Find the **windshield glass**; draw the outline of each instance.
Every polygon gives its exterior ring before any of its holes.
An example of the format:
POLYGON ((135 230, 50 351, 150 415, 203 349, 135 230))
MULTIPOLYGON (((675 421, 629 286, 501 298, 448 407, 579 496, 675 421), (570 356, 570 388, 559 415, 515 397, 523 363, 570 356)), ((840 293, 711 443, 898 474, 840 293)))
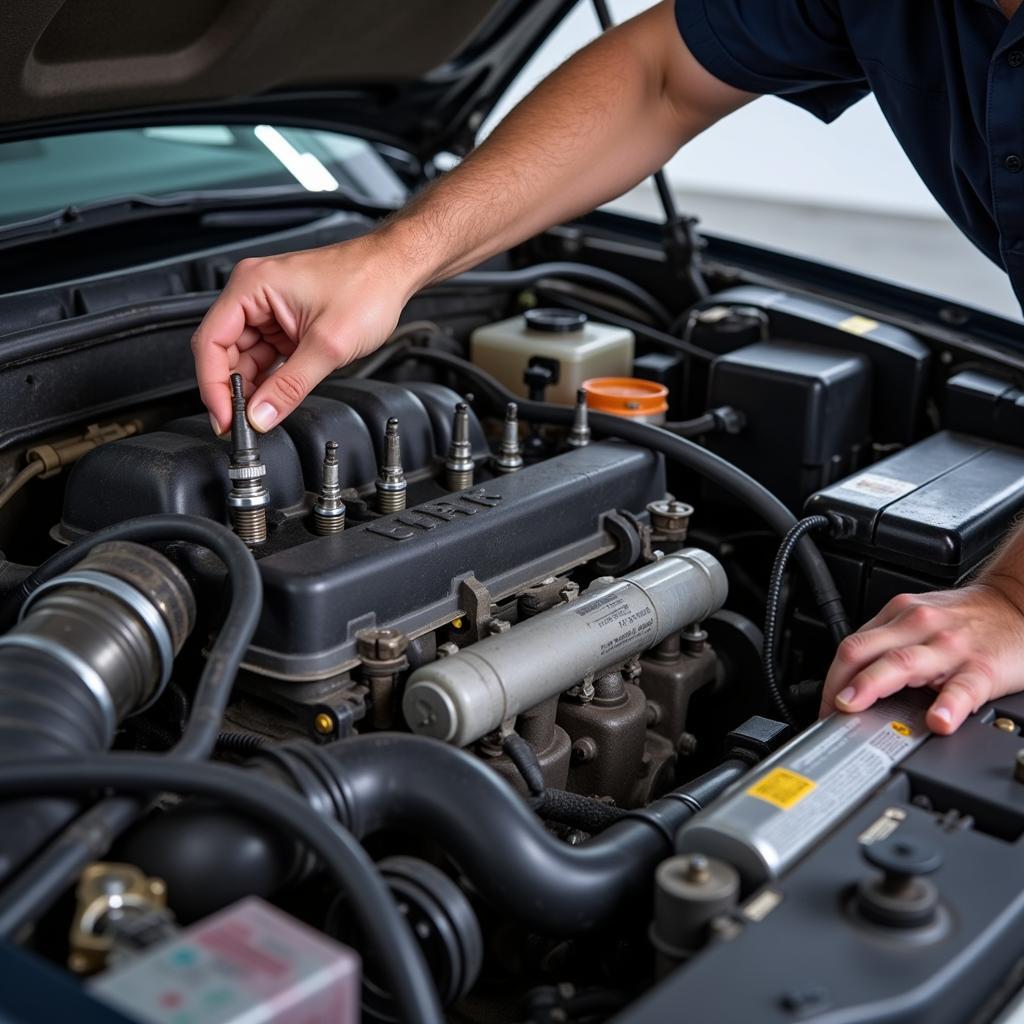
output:
POLYGON ((264 125, 247 126, 200 125, 160 127, 94 132, 0 144, 0 226, 67 207, 137 195, 155 197, 186 191, 232 190, 290 185, 314 192, 346 191, 378 206, 398 206, 408 191, 383 157, 366 141, 331 132, 264 125))

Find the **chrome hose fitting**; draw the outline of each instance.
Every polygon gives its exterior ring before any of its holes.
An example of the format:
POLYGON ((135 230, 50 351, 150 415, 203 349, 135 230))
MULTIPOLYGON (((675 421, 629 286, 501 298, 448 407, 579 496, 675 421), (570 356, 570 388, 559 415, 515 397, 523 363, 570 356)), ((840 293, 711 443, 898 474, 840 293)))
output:
POLYGON ((473 485, 474 465, 469 437, 469 410, 466 403, 461 402, 456 405, 455 409, 451 440, 445 465, 446 486, 451 491, 463 490, 473 485))
POLYGON ((261 544, 267 540, 267 511, 270 500, 269 493, 262 481, 266 473, 266 467, 261 459, 256 435, 247 420, 241 374, 231 374, 233 415, 231 430, 231 448, 228 474, 232 484, 227 501, 232 528, 249 547, 261 544))
POLYGON ((406 506, 407 483, 401 463, 401 445, 399 431, 399 420, 393 416, 387 420, 384 444, 384 454, 376 484, 378 510, 385 514, 404 510, 406 506))
POLYGON ((320 490, 312 511, 314 532, 322 536, 341 533, 345 527, 346 507, 342 500, 339 473, 339 465, 337 456, 338 444, 334 441, 328 441, 325 446, 325 451, 322 468, 322 478, 320 490))
POLYGON ((566 440, 568 445, 575 448, 585 447, 590 443, 591 435, 588 419, 587 399, 585 390, 579 389, 576 395, 576 399, 573 422, 566 440))
POLYGON ((494 462, 494 467, 498 472, 503 474, 515 472, 522 468, 524 463, 519 440, 518 409, 516 402, 509 402, 506 407, 506 411, 500 448, 494 462))

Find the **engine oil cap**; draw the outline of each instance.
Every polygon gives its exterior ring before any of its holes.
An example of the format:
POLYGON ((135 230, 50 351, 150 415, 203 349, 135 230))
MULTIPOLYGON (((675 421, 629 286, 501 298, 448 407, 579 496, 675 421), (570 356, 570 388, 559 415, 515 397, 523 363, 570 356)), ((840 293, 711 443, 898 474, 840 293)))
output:
POLYGON ((582 384, 587 396, 587 405, 592 410, 644 421, 662 422, 668 409, 668 390, 663 384, 638 378, 620 377, 600 377, 586 380, 582 384))

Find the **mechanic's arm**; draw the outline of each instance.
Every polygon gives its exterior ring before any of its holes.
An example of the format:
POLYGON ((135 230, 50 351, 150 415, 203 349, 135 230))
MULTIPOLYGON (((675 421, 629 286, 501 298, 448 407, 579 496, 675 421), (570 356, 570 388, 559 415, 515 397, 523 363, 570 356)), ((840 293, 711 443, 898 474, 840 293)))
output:
POLYGON ((928 713, 927 724, 935 733, 948 734, 958 728, 969 714, 996 697, 1024 689, 1024 527, 1018 527, 975 582, 958 589, 933 593, 897 596, 858 632, 844 639, 826 679, 821 712, 864 710, 876 700, 908 686, 929 686, 938 693, 928 713))
POLYGON ((726 114, 755 97, 716 80, 691 56, 680 36, 670 0, 607 33, 576 55, 528 96, 465 161, 368 236, 326 248, 240 262, 192 340, 201 394, 217 430, 224 431, 230 422, 229 374, 236 370, 245 377, 250 422, 259 430, 268 430, 289 414, 317 383, 337 367, 372 351, 390 335, 407 300, 422 287, 467 269, 550 226, 580 214, 626 191, 662 165, 680 146, 726 114), (283 357, 287 360, 275 373, 267 373, 283 357))

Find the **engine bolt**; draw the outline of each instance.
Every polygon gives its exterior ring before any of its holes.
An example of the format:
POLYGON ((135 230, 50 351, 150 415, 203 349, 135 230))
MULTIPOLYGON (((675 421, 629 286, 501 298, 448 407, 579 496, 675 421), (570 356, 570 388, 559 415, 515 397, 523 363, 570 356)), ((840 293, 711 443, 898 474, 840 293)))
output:
POLYGON ((568 445, 575 448, 584 447, 590 443, 591 437, 591 431, 589 426, 587 400, 585 389, 577 389, 573 423, 566 440, 568 445))
POLYGON ((700 854, 693 854, 688 859, 685 868, 684 876, 687 881, 694 884, 706 884, 710 879, 710 866, 707 858, 700 854))
POLYGON ((494 463, 495 469, 501 473, 509 473, 517 471, 523 467, 524 462, 519 441, 518 408, 515 402, 507 403, 502 439, 499 451, 494 463))
POLYGON ((399 420, 393 416, 387 420, 384 443, 384 455, 376 485, 378 509, 382 513, 387 514, 404 510, 406 506, 407 483, 401 463, 401 445, 399 431, 399 420))
POLYGON ((446 485, 450 491, 463 490, 473 485, 474 465, 469 437, 469 410, 466 403, 460 401, 455 408, 451 440, 445 465, 446 485))
POLYGON ((1017 733, 1017 728, 1016 723, 1011 719, 1003 717, 995 719, 993 723, 994 727, 1002 731, 1010 733, 1017 733))
POLYGON ((333 734, 335 730, 335 722, 332 716, 324 712, 319 712, 314 719, 314 728, 317 733, 324 736, 333 734))
POLYGON ((312 510, 314 530, 319 535, 329 535, 343 532, 345 525, 346 507, 341 498, 339 467, 337 456, 338 444, 334 441, 328 441, 325 446, 325 452, 322 469, 322 479, 320 491, 312 510))
POLYGON ((228 474, 232 485, 227 500, 228 509, 234 531, 249 547, 261 544, 267 540, 267 511, 271 497, 260 479, 266 475, 266 466, 261 460, 257 438, 246 417, 244 395, 241 374, 235 373, 231 377, 233 415, 231 429, 231 448, 228 474))

